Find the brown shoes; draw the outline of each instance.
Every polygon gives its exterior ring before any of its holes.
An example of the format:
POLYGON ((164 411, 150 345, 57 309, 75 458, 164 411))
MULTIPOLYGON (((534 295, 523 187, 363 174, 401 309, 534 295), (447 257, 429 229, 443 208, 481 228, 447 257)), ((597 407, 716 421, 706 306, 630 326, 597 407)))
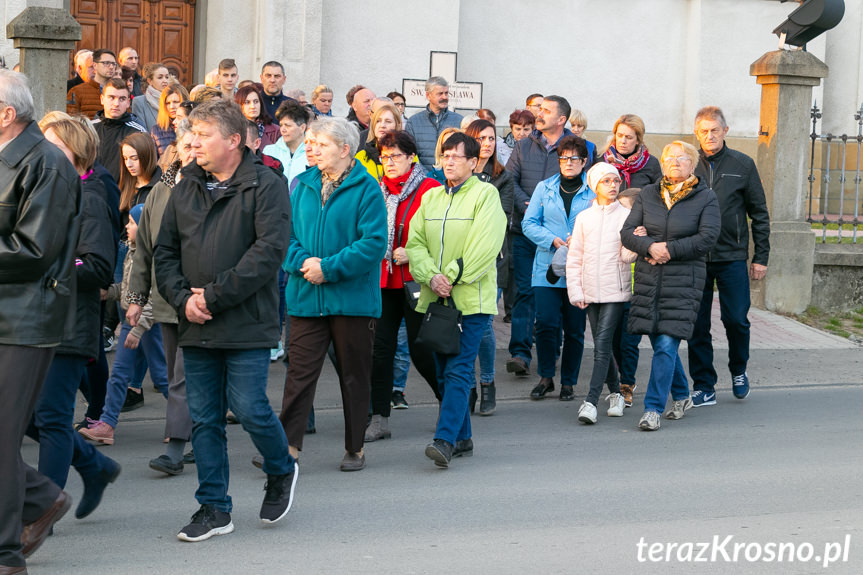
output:
POLYGON ((358 471, 365 468, 365 460, 364 453, 346 452, 340 466, 340 470, 344 472, 358 471))
MULTIPOLYGON (((22 554, 26 558, 33 554, 42 544, 49 535, 54 524, 60 520, 63 516, 72 506, 72 497, 62 491, 49 510, 41 517, 32 523, 24 526, 21 534, 22 554)), ((10 573, 16 573, 15 570, 10 573)))

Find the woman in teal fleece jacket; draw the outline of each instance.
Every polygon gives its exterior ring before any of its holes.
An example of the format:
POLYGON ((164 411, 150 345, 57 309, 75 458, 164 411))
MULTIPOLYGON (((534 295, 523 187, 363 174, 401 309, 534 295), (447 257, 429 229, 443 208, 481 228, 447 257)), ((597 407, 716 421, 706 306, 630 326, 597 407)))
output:
POLYGON ((365 467, 363 444, 370 389, 375 323, 381 312, 380 263, 386 253, 387 235, 386 208, 378 183, 353 158, 359 138, 356 128, 342 118, 320 118, 310 129, 317 141, 307 154, 315 154, 317 165, 296 177, 299 183, 292 196, 292 227, 290 244, 283 268, 288 275, 286 290, 287 313, 291 316, 288 368, 280 417, 293 453, 300 450, 317 380, 330 343, 334 346, 345 413, 345 455, 340 469, 354 472, 365 467))

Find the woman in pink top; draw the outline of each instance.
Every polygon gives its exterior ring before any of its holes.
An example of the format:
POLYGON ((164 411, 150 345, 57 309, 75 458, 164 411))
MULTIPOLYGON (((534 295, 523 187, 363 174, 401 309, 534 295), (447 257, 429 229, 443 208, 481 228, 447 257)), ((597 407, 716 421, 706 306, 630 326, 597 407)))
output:
POLYGON ((598 196, 590 207, 578 214, 570 241, 567 257, 566 274, 568 294, 571 303, 582 309, 586 309, 594 342, 594 365, 587 397, 579 410, 578 420, 592 425, 597 419, 597 405, 604 381, 609 389, 607 416, 614 417, 623 416, 624 400, 621 395, 617 369, 612 358, 612 348, 614 332, 623 311, 624 303, 630 299, 631 291, 630 265, 638 256, 621 245, 620 230, 630 212, 616 200, 622 180, 616 168, 606 163, 596 163, 587 173, 588 185, 598 196))

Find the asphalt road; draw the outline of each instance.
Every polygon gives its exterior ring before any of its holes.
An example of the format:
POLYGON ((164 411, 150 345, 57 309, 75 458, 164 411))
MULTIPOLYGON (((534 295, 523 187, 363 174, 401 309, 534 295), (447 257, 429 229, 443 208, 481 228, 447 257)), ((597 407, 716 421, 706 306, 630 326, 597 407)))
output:
MULTIPOLYGON (((392 413, 393 439, 366 445, 368 468, 355 474, 337 470, 343 453, 343 424, 334 374, 327 365, 317 394, 317 434, 306 438, 294 508, 282 522, 266 527, 257 519, 265 476, 249 464, 255 448, 239 426, 229 427, 234 533, 197 544, 179 542, 175 535, 196 509, 194 466, 178 477, 166 477, 148 469, 147 462, 160 453, 165 400, 148 389, 146 407, 122 417, 114 446, 102 448, 124 466, 123 475, 107 491, 102 506, 90 517, 77 522, 70 514, 55 527, 55 535, 29 560, 31 574, 98 574, 447 573, 863 573, 863 503, 860 496, 863 454, 860 450, 863 348, 824 350, 755 350, 750 365, 753 393, 744 402, 733 399, 726 381, 718 389, 719 405, 690 410, 682 421, 663 421, 659 432, 637 431, 643 385, 623 418, 604 417, 591 427, 577 423, 577 410, 586 391, 580 383, 574 402, 524 400, 536 378, 515 379, 499 370, 499 406, 494 417, 474 417, 475 456, 454 460, 448 470, 437 469, 422 453, 432 435, 437 411, 425 386, 412 371, 407 393, 411 409, 392 413), (783 543, 783 561, 764 560, 783 543), (824 561, 835 554, 836 561, 824 568, 824 561), (716 539, 719 549, 704 547, 716 539), (741 544, 735 562, 733 545, 741 544)), ((269 391, 274 407, 280 402, 284 365, 272 365, 269 391)), ((66 490, 77 500, 83 487, 73 470, 66 490)), ((650 352, 643 351, 638 380, 646 382, 650 352)), ((35 462, 38 447, 27 439, 24 458, 35 462)), ((588 352, 582 367, 584 383, 592 365, 588 352)))

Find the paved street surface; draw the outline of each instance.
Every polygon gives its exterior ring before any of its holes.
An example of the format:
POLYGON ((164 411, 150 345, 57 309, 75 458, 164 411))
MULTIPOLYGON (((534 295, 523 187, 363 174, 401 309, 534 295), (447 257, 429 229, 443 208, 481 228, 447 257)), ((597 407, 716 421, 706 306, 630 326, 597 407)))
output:
MULTIPOLYGON (((504 372, 508 326, 498 322, 498 410, 492 417, 474 417, 475 457, 454 460, 448 470, 437 469, 422 453, 432 436, 437 409, 424 382, 412 370, 407 391, 410 410, 392 412, 393 439, 366 445, 368 468, 356 474, 337 470, 343 453, 343 427, 337 381, 330 365, 325 367, 316 399, 318 433, 306 438, 294 508, 282 522, 266 527, 257 518, 266 477, 249 463, 255 448, 239 426, 228 427, 235 533, 196 544, 178 542, 175 535, 197 508, 195 466, 188 466, 184 475, 169 478, 148 469, 147 461, 163 452, 164 401, 146 382, 146 406, 121 417, 114 446, 101 448, 123 465, 123 473, 92 516, 78 522, 70 512, 55 528, 55 535, 29 560, 31 574, 242 574, 579 573, 863 573, 863 503, 859 494, 863 460, 860 442, 863 430, 863 348, 772 314, 753 310, 753 352, 749 369, 753 392, 744 402, 732 398, 724 351, 717 352, 718 405, 690 410, 682 421, 662 421, 661 430, 649 434, 636 429, 651 355, 644 338, 635 405, 621 418, 607 418, 601 405, 599 423, 588 428, 575 420, 592 364, 591 351, 586 352, 575 402, 525 399, 537 376, 518 379, 504 372), (770 550, 787 543, 795 545, 794 561, 765 562, 770 550), (716 562, 694 563, 703 543, 712 543, 716 535, 719 550, 708 548, 703 556, 716 562), (648 554, 651 544, 672 543, 670 563, 665 561, 666 547, 648 554), (691 543, 690 562, 676 559, 691 543), (762 561, 745 561, 759 552, 762 561), (734 543, 741 545, 734 563, 734 543), (829 555, 837 560, 822 568, 829 555)), ((271 365, 269 392, 273 406, 279 407, 285 367, 281 362, 271 365)), ((78 501, 83 487, 73 469, 66 489, 78 501)), ((38 447, 26 439, 24 457, 35 463, 38 447)), ((713 326, 721 326, 715 304, 713 326)))

